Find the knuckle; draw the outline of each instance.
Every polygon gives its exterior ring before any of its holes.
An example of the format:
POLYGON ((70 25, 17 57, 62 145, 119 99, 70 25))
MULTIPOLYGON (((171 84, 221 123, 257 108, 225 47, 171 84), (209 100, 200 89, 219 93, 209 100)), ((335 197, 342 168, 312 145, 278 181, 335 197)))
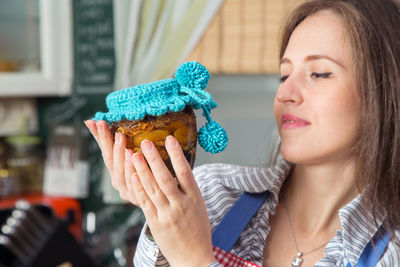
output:
POLYGON ((197 198, 192 198, 191 201, 193 206, 199 206, 204 204, 204 203, 201 199, 197 198))
POLYGON ((172 215, 168 216, 168 223, 170 226, 174 226, 178 225, 180 220, 179 220, 178 216, 174 215, 176 214, 170 214, 172 215))
POLYGON ((146 192, 144 188, 140 186, 133 188, 134 192, 133 196, 134 195, 136 199, 136 201, 139 205, 142 208, 146 208, 149 204, 148 197, 146 192))
POLYGON ((172 178, 166 175, 162 176, 158 179, 160 183, 161 184, 166 185, 168 186, 172 184, 172 180, 174 183, 175 184, 176 183, 172 178))
POLYGON ((186 168, 183 168, 175 171, 178 177, 185 177, 192 176, 192 171, 190 169, 186 168))
POLYGON ((134 189, 136 195, 142 196, 146 194, 144 188, 140 186, 135 186, 134 189))
POLYGON ((144 198, 140 198, 138 201, 140 206, 143 210, 146 210, 150 208, 150 201, 148 199, 144 198))
POLYGON ((171 219, 176 218, 180 218, 186 214, 186 207, 181 205, 174 205, 173 210, 173 216, 171 216, 171 219))
POLYGON ((152 195, 158 195, 162 192, 161 191, 160 187, 153 185, 154 186, 150 186, 148 189, 148 193, 152 195))
POLYGON ((169 183, 165 185, 164 186, 164 190, 167 195, 171 195, 171 196, 173 195, 178 196, 176 195, 178 191, 179 191, 177 182, 172 182, 170 183, 169 183))

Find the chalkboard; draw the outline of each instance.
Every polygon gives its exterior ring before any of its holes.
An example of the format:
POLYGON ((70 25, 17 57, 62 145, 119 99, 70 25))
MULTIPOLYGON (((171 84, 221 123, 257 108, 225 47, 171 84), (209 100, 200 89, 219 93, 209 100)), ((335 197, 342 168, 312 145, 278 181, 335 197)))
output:
POLYGON ((95 94, 109 92, 113 87, 115 72, 114 34, 113 23, 113 4, 112 0, 73 0, 73 7, 74 53, 74 89, 77 94, 95 94))

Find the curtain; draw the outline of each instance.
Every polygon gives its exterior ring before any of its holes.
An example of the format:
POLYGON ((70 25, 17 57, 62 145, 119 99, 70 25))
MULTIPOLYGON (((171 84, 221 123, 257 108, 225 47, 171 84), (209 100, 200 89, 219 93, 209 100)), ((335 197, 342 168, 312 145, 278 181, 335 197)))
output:
POLYGON ((139 84, 167 78, 171 76, 177 67, 186 60, 222 4, 223 0, 131 0, 127 1, 114 1, 116 53, 116 67, 115 90, 139 84))

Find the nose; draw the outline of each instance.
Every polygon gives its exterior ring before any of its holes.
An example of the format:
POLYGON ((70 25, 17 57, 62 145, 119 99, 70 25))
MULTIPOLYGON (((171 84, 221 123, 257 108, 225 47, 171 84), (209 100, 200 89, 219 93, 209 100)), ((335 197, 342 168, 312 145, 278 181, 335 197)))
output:
POLYGON ((277 91, 276 96, 276 101, 286 104, 300 105, 303 101, 303 97, 302 96, 300 87, 301 82, 298 78, 297 80, 294 73, 293 73, 283 82, 282 82, 277 91))

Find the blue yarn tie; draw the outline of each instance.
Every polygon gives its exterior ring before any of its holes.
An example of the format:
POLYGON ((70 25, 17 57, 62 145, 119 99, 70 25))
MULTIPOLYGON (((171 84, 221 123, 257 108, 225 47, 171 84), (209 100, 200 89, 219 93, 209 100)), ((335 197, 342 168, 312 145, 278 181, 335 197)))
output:
POLYGON ((212 100, 211 95, 207 92, 203 90, 194 88, 189 88, 182 86, 179 91, 187 94, 193 98, 197 103, 201 105, 201 106, 210 102, 212 102, 212 100))

